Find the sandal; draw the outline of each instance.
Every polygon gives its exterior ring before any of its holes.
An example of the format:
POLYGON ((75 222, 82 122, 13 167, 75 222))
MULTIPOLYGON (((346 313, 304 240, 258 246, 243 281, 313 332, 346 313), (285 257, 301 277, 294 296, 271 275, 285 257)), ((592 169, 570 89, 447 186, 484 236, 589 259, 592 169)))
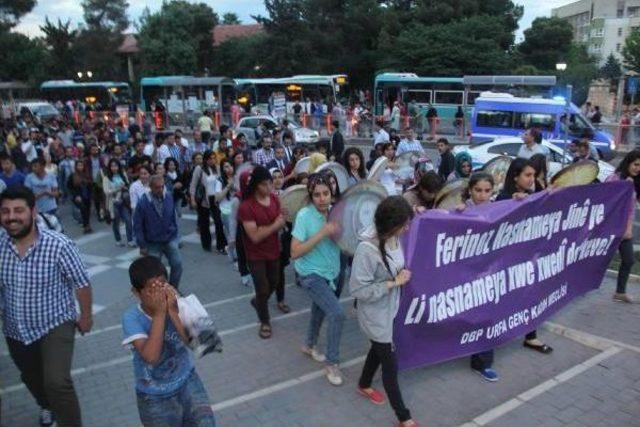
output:
POLYGON ((264 339, 268 339, 271 338, 272 333, 271 326, 267 324, 262 324, 259 330, 259 334, 260 338, 264 339))
POLYGON ((290 312, 291 310, 289 306, 285 303, 283 302, 279 302, 278 304, 277 302, 277 307, 281 312, 285 313, 285 314, 290 312))
POLYGON ((545 344, 539 345, 537 345, 531 344, 526 341, 524 341, 523 346, 544 354, 550 354, 553 350, 553 348, 545 344))

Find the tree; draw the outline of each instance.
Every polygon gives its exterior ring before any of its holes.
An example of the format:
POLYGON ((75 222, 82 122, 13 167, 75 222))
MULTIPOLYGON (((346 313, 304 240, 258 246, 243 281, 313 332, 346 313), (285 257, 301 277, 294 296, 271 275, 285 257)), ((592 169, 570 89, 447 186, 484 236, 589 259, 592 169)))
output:
POLYGON ((76 42, 77 64, 80 70, 91 70, 95 77, 101 79, 125 79, 126 73, 122 60, 117 51, 123 40, 123 32, 128 28, 129 22, 127 15, 128 4, 126 0, 83 0, 82 4, 85 23, 80 29, 76 42))
POLYGON ((6 31, 13 27, 18 23, 20 18, 31 11, 36 4, 36 0, 0 0, 0 30, 6 31))
POLYGON ((129 27, 129 21, 126 14, 126 11, 129 5, 127 0, 82 0, 83 16, 89 30, 107 30, 116 33, 122 33, 129 27))
POLYGON ((625 66, 631 70, 636 72, 640 72, 640 30, 636 29, 626 38, 622 53, 624 60, 625 66))
POLYGON ((201 74, 212 67, 214 54, 213 47, 212 31, 218 21, 218 17, 210 7, 204 3, 195 4, 182 0, 175 0, 163 3, 162 8, 157 13, 144 15, 140 21, 138 40, 141 51, 141 60, 144 74, 201 74))
POLYGON ((558 85, 573 84, 573 95, 572 100, 576 105, 581 105, 587 100, 590 83, 597 77, 598 72, 597 59, 588 53, 586 46, 574 43, 571 46, 567 55, 567 69, 560 75, 558 85))
POLYGON ((232 12, 228 12, 222 15, 222 25, 237 25, 241 24, 241 22, 237 14, 232 12))
POLYGON ((70 19, 63 23, 59 18, 56 26, 45 17, 45 24, 40 28, 44 35, 44 42, 48 50, 48 62, 47 71, 51 78, 57 78, 62 79, 72 77, 76 68, 75 61, 75 54, 73 50, 75 40, 77 34, 77 30, 70 30, 70 19))
POLYGON ((501 47, 513 38, 513 34, 500 23, 503 18, 491 16, 478 16, 463 20, 431 26, 416 23, 402 31, 391 45, 391 51, 381 52, 379 66, 383 68, 397 70, 409 70, 424 75, 454 76, 468 74, 486 74, 507 73, 511 68, 511 59, 508 52, 501 47))
POLYGON ((266 39, 265 34, 258 34, 252 36, 243 38, 239 37, 229 39, 216 47, 214 55, 216 59, 212 69, 212 74, 221 76, 244 77, 252 77, 258 75, 260 70, 255 70, 256 61, 267 48, 266 39))
POLYGON ((606 63, 600 68, 599 73, 600 76, 606 79, 613 80, 617 80, 621 77, 622 73, 621 63, 619 62, 612 52, 607 58, 606 63))
POLYGON ((0 61, 0 81, 15 80, 28 82, 35 85, 46 78, 46 67, 40 66, 47 54, 45 47, 36 39, 30 39, 25 35, 18 33, 4 31, 0 33, 0 51, 4 52, 12 60, 0 61))
POLYGON ((524 31, 524 41, 518 45, 518 52, 522 55, 523 63, 533 65, 541 70, 555 70, 555 64, 561 61, 566 62, 572 43, 573 34, 572 28, 568 22, 562 19, 555 17, 542 17, 534 19, 531 28, 524 31))

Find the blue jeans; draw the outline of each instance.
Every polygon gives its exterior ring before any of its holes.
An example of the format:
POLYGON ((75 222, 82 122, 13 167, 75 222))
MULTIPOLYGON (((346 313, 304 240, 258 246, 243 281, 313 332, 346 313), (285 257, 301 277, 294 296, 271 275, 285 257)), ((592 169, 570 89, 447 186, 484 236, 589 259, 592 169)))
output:
POLYGON ((337 296, 331 288, 327 280, 315 274, 300 277, 301 286, 306 289, 312 300, 311 317, 307 335, 306 346, 313 347, 316 345, 323 320, 326 316, 328 321, 327 332, 327 349, 326 354, 327 364, 333 365, 339 363, 339 347, 345 314, 337 296))
POLYGON ((148 243, 148 254, 160 258, 164 255, 168 260, 170 267, 170 272, 169 283, 176 288, 178 288, 183 269, 182 264, 181 256, 178 245, 179 245, 179 237, 169 242, 163 243, 148 243))
POLYGON ((114 216, 112 219, 112 226, 113 232, 116 242, 121 242, 120 226, 120 222, 123 221, 125 225, 126 234, 127 242, 132 242, 132 230, 131 213, 129 208, 122 202, 114 202, 113 210, 114 212, 114 216))
POLYGON ((139 393, 137 393, 137 404, 141 421, 143 426, 162 427, 180 427, 184 426, 205 427, 215 427, 215 417, 209 401, 208 395, 198 375, 194 370, 185 383, 175 394, 161 397, 139 393))

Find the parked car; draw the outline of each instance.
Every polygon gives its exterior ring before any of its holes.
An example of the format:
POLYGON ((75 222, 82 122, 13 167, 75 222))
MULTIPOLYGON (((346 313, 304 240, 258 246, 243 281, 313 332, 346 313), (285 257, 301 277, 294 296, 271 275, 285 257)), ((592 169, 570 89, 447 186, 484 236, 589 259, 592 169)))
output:
MULTIPOLYGON (((256 137, 256 130, 261 124, 265 123, 267 129, 271 131, 280 125, 278 124, 276 119, 270 116, 264 115, 258 115, 256 116, 249 116, 241 118, 234 129, 234 136, 239 133, 243 133, 251 146, 256 146, 257 142, 256 137)), ((312 144, 318 141, 320 136, 317 131, 301 126, 289 119, 289 128, 293 133, 296 143, 312 144)))
MULTIPOLYGON (((517 137, 497 137, 493 139, 489 138, 470 145, 460 145, 453 148, 454 154, 464 151, 468 152, 471 156, 473 170, 480 169, 485 163, 498 156, 505 155, 513 158, 517 157, 518 152, 523 144, 522 138, 517 137)), ((544 139, 541 144, 548 148, 550 152, 549 167, 549 179, 563 168, 563 167, 572 163, 573 159, 570 153, 564 153, 565 157, 564 166, 562 161, 563 155, 563 149, 544 139)), ((616 170, 610 163, 598 160, 599 172, 598 179, 602 182, 616 170)))
POLYGON ((15 104, 16 114, 21 115, 26 113, 31 115, 41 120, 42 121, 46 121, 54 118, 60 115, 60 112, 51 104, 47 102, 43 101, 32 101, 28 102, 21 102, 15 104))

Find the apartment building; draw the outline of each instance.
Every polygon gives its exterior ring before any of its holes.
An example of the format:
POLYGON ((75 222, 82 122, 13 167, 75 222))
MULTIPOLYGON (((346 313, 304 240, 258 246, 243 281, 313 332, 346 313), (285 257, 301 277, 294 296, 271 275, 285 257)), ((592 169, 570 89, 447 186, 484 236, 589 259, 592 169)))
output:
POLYGON ((574 34, 574 41, 586 44, 590 53, 598 57, 601 66, 611 52, 622 61, 622 50, 626 37, 634 30, 640 27, 640 0, 580 0, 552 10, 552 15, 566 20, 571 24, 574 34))

